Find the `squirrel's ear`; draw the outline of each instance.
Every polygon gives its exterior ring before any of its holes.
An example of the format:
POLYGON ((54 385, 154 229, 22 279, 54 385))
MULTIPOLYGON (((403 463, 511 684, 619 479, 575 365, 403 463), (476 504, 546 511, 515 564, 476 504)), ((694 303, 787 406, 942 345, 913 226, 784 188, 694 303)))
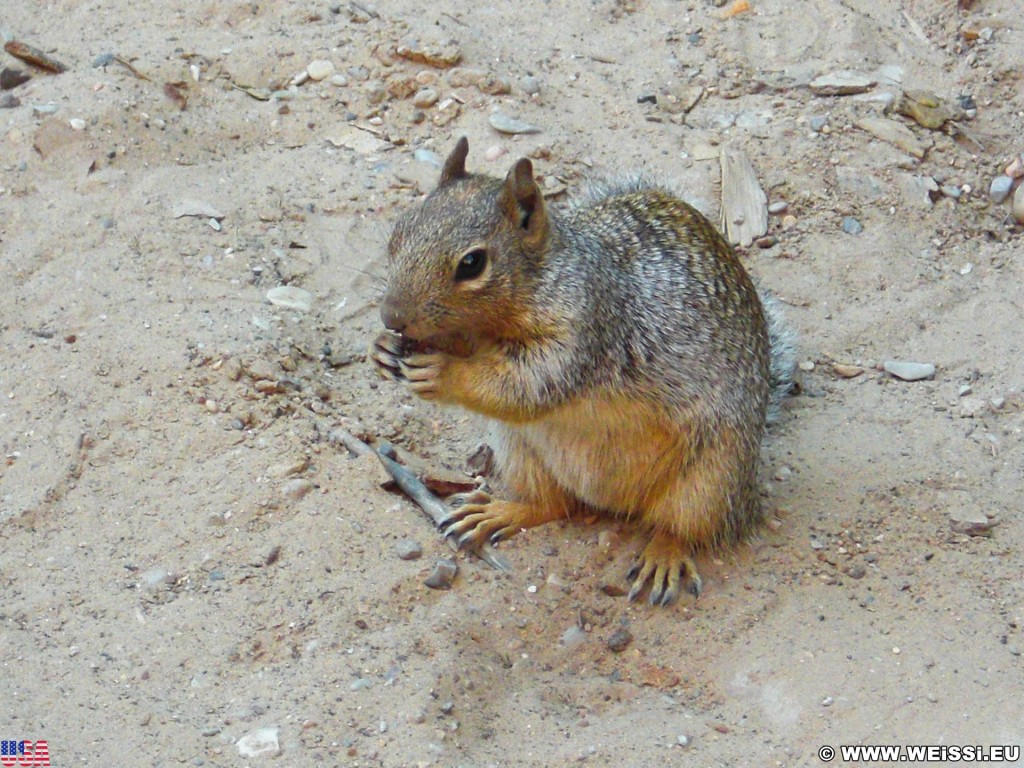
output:
POLYGON ((445 161, 442 170, 438 186, 442 187, 451 182, 466 177, 465 163, 468 153, 469 148, 468 139, 463 135, 459 140, 445 161))
POLYGON ((545 206, 542 194, 533 177, 533 168, 529 159, 520 158, 508 173, 498 199, 498 203, 504 215, 522 230, 523 237, 537 243, 547 234, 547 219, 545 206))

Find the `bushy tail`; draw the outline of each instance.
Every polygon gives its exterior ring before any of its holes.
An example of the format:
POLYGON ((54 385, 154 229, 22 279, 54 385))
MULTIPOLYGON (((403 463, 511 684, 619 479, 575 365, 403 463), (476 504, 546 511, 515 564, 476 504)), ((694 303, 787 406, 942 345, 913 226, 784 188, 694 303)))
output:
POLYGON ((780 302, 767 291, 760 289, 759 293, 768 329, 770 348, 770 369, 771 391, 768 413, 768 423, 777 421, 780 403, 794 388, 793 376, 796 364, 796 334, 786 321, 780 302))

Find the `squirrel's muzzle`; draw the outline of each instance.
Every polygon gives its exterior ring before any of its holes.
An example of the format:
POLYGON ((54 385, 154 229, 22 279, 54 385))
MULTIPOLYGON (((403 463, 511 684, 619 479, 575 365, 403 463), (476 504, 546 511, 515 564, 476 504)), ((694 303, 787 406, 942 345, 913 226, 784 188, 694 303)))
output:
POLYGON ((380 313, 382 321, 386 328, 399 333, 403 332, 408 322, 407 314, 402 311, 397 302, 395 302, 390 294, 384 299, 380 309, 380 313))

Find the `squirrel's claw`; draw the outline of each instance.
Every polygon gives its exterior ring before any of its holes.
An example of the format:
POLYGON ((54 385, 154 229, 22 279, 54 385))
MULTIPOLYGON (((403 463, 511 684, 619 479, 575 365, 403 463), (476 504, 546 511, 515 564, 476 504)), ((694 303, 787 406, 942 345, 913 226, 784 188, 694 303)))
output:
POLYGON ((399 369, 403 377, 407 382, 409 389, 422 398, 430 400, 435 398, 442 392, 439 380, 446 361, 446 356, 442 353, 417 353, 403 357, 398 360, 399 369))
POLYGON ((650 589, 648 600, 651 605, 667 606, 673 604, 679 597, 683 588, 697 599, 702 591, 702 581, 692 558, 681 553, 679 542, 664 534, 655 534, 626 576, 633 581, 628 596, 629 601, 635 601, 650 581, 650 589))
POLYGON ((478 490, 471 493, 454 497, 456 506, 438 525, 440 531, 448 538, 455 538, 460 549, 474 549, 486 542, 494 544, 515 534, 519 529, 514 511, 521 506, 502 501, 494 501, 486 492, 478 490))
POLYGON ((399 380, 403 377, 400 365, 402 346, 401 336, 389 331, 380 334, 372 343, 368 351, 368 355, 375 365, 377 372, 382 378, 390 380, 399 380))

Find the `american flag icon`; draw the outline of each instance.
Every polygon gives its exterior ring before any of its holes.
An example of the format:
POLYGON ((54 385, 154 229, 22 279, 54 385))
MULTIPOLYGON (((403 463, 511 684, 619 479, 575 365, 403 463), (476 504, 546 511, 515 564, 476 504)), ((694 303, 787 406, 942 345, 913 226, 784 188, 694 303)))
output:
POLYGON ((32 766, 50 766, 47 741, 43 740, 32 741, 28 740, 0 740, 0 766, 7 768, 21 767, 28 768, 32 766))

